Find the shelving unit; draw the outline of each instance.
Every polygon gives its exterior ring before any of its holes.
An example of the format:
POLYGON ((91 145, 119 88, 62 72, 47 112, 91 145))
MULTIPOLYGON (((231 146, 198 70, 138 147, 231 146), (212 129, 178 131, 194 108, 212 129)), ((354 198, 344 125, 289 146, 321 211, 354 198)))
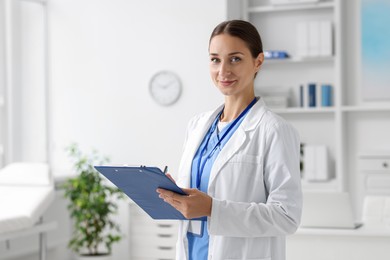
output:
POLYGON ((333 178, 325 182, 310 182, 303 179, 302 183, 305 190, 348 191, 353 195, 358 218, 362 205, 364 188, 359 174, 360 170, 358 161, 359 155, 371 150, 390 151, 390 100, 364 102, 361 96, 361 78, 362 73, 360 61, 361 57, 360 34, 360 8, 359 1, 328 0, 321 0, 315 3, 280 5, 272 5, 270 0, 244 0, 240 17, 254 23, 262 37, 264 50, 284 50, 291 56, 287 59, 279 60, 266 60, 256 80, 255 85, 257 92, 263 87, 285 87, 291 90, 291 98, 296 102, 291 102, 290 107, 273 110, 290 122, 298 129, 303 143, 312 144, 324 144, 329 148, 333 178), (301 58, 297 56, 296 37, 296 26, 300 21, 331 20, 333 27, 333 57, 301 58), (322 83, 330 83, 333 87, 333 107, 301 108, 297 106, 298 86, 309 82, 322 83))
POLYGON ((345 128, 343 120, 344 112, 349 109, 342 106, 342 90, 344 82, 342 47, 343 27, 342 17, 343 1, 339 0, 332 0, 309 3, 300 3, 281 5, 272 5, 270 1, 264 0, 245 0, 242 6, 241 18, 248 20, 255 25, 261 34, 264 50, 283 50, 289 54, 289 58, 280 60, 266 59, 255 83, 256 92, 261 92, 262 87, 281 87, 290 89, 290 107, 283 109, 272 109, 293 124, 300 133, 302 143, 326 145, 328 149, 330 160, 330 180, 322 182, 309 182, 303 178, 302 182, 304 190, 318 190, 341 191, 347 189, 346 166, 344 162, 345 150, 345 143, 343 139, 345 128), (297 47, 297 23, 309 21, 331 21, 333 38, 333 56, 299 57, 297 47), (333 107, 298 107, 299 86, 311 82, 329 84, 333 85, 333 107))
POLYGON ((306 108, 301 108, 289 107, 291 108, 281 109, 273 109, 273 111, 279 114, 314 114, 331 113, 335 113, 335 108, 331 107, 323 108, 319 108, 315 107, 311 108, 310 107, 306 108))

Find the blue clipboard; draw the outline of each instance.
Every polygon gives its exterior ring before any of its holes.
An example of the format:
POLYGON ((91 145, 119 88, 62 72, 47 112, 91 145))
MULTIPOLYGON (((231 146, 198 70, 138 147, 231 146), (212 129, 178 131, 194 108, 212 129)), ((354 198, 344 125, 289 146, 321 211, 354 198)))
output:
POLYGON ((183 195, 187 195, 157 167, 149 167, 143 166, 139 167, 121 166, 94 166, 95 169, 103 175, 122 191, 148 214, 154 219, 177 219, 184 220, 186 219, 182 214, 169 204, 159 197, 156 191, 157 188, 163 188, 183 195))

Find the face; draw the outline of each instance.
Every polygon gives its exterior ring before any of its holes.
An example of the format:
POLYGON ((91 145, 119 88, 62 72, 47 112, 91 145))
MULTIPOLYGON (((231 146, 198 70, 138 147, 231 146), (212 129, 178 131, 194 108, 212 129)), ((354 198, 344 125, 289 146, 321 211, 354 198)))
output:
POLYGON ((254 81, 255 73, 259 70, 263 60, 263 56, 262 52, 258 57, 253 58, 249 49, 244 41, 237 37, 234 37, 227 34, 220 34, 212 38, 209 48, 210 64, 210 71, 211 77, 214 83, 225 96, 234 96, 238 97, 244 95, 254 95, 254 81))

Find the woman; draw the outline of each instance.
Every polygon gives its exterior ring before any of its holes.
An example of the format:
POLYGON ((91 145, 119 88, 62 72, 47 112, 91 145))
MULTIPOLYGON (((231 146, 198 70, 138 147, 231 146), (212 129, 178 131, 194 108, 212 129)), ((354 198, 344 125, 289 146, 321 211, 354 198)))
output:
POLYGON ((254 90, 254 80, 264 60, 261 38, 255 27, 246 21, 234 20, 221 23, 212 32, 209 43, 210 73, 214 83, 224 96, 225 100, 224 105, 211 112, 198 115, 191 120, 188 126, 184 151, 179 169, 178 184, 186 192, 189 196, 184 196, 158 188, 159 196, 178 210, 187 218, 198 220, 181 221, 177 246, 177 260, 232 259, 269 259, 276 260, 285 259, 285 235, 294 233, 299 225, 302 205, 299 166, 299 138, 296 130, 284 120, 270 111, 261 98, 255 97, 254 90))

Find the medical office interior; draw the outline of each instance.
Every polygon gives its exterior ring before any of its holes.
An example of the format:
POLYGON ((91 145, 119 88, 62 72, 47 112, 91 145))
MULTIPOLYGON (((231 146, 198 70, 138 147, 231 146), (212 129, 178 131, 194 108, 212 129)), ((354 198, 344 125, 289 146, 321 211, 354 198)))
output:
MULTIPOLYGON (((295 234, 287 237, 287 259, 346 259, 389 259, 390 251, 390 69, 389 2, 384 0, 193 0, 0 0, 0 259, 28 260, 41 259, 70 260, 77 259, 77 254, 67 247, 73 231, 62 184, 77 175, 65 148, 76 142, 83 151, 94 149, 110 158, 112 164, 149 165, 161 168, 168 165, 173 177, 177 173, 187 122, 195 114, 213 109, 224 101, 210 79, 208 68, 208 40, 212 29, 222 20, 239 18, 254 22, 262 37, 267 56, 255 83, 255 89, 272 110, 293 124, 301 135, 301 168, 304 206, 301 226, 295 234), (179 78, 176 86, 155 89, 153 80, 159 72, 171 72, 179 78)), ((175 259, 176 221, 154 221, 129 199, 117 200, 118 212, 112 218, 120 226, 121 240, 113 244, 110 260, 129 259, 139 260, 175 259)))

